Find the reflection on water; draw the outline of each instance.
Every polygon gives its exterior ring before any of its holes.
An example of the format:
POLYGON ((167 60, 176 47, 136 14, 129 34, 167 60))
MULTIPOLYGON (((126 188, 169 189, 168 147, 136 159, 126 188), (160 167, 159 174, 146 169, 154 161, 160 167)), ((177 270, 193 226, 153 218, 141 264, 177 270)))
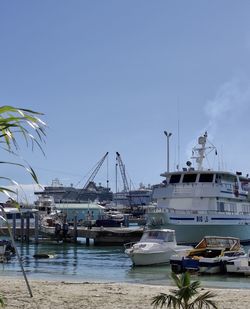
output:
MULTIPOLYGON (((92 281, 103 281, 124 282, 167 285, 172 284, 170 267, 168 265, 144 267, 132 267, 130 259, 126 256, 122 247, 96 247, 92 245, 88 247, 83 243, 75 245, 73 244, 66 244, 46 243, 37 245, 31 244, 22 244, 18 243, 18 249, 23 261, 23 265, 29 278, 38 279, 55 280, 92 281), (34 259, 33 254, 44 253, 52 255, 54 257, 46 259, 34 259)), ((224 275, 220 276, 216 275, 209 276, 193 275, 193 279, 199 279, 203 286, 218 287, 250 288, 250 282, 249 277, 229 276, 224 275)), ((14 276, 21 275, 21 270, 17 258, 13 258, 9 263, 0 265, 0 275, 14 276)), ((250 247, 244 247, 247 251, 250 247)))

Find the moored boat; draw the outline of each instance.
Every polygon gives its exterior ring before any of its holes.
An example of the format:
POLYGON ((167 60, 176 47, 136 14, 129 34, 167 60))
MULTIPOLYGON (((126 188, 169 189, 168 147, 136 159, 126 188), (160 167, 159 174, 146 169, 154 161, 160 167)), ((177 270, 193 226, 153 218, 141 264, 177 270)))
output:
POLYGON ((215 170, 203 167, 203 162, 209 152, 214 151, 217 153, 216 148, 207 140, 207 133, 198 138, 198 145, 193 148, 193 158, 198 165, 195 169, 190 161, 187 162, 187 167, 176 171, 163 173, 162 176, 166 179, 160 184, 155 186, 153 196, 157 201, 157 207, 148 214, 147 224, 152 227, 158 227, 174 229, 179 243, 188 243, 196 244, 206 235, 211 235, 226 236, 233 236, 240 239, 242 243, 250 242, 250 188, 248 175, 244 176, 239 172, 234 173, 227 171, 215 170))
POLYGON ((106 227, 119 227, 124 225, 125 223, 125 219, 124 214, 114 209, 105 209, 100 215, 98 219, 95 222, 94 226, 101 227, 101 226, 106 227))
POLYGON ((170 262, 171 268, 173 272, 178 273, 188 271, 196 271, 202 273, 210 273, 208 274, 222 273, 226 271, 225 266, 226 262, 234 259, 241 256, 241 257, 245 256, 245 250, 241 247, 239 239, 234 237, 207 236, 206 236, 198 243, 198 244, 194 249, 189 251, 188 255, 180 257, 175 255, 171 257, 170 262))
POLYGON ((177 245, 176 241, 175 232, 174 230, 164 229, 148 229, 150 230, 145 230, 140 241, 136 243, 125 244, 125 253, 129 256, 132 261, 133 265, 139 266, 146 265, 151 265, 158 264, 169 263, 170 257, 174 254, 184 255, 193 247, 177 245))

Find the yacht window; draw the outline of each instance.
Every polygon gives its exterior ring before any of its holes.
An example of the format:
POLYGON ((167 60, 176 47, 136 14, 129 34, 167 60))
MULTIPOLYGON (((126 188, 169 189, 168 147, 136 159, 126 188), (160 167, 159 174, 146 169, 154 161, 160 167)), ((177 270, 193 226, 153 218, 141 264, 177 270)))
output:
POLYGON ((197 174, 185 174, 183 178, 183 183, 192 183, 196 181, 197 174))
MULTIPOLYGON (((14 216, 13 215, 15 214, 11 213, 7 213, 6 215, 7 219, 13 219, 14 216)), ((16 217, 16 219, 20 219, 20 213, 15 213, 16 217)))
POLYGON ((171 183, 179 183, 180 182, 181 174, 173 174, 175 175, 171 175, 170 182, 171 183))
POLYGON ((217 210, 220 212, 224 212, 225 211, 225 207, 224 202, 218 202, 217 205, 217 210))
POLYGON ((234 183, 238 180, 237 179, 234 175, 223 174, 221 175, 221 179, 223 182, 227 182, 234 183))
POLYGON ((200 174, 199 181, 200 182, 213 182, 213 174, 200 174))

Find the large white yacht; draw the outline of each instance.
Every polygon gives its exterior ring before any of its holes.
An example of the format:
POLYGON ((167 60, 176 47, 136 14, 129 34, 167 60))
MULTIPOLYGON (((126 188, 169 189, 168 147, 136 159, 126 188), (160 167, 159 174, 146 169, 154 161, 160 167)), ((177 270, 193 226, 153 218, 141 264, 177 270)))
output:
POLYGON ((157 208, 148 214, 148 225, 173 229, 176 231, 176 238, 178 243, 196 244, 206 235, 230 236, 239 238, 242 243, 250 242, 250 180, 248 176, 244 176, 239 172, 234 173, 225 171, 206 169, 203 166, 203 161, 208 153, 216 148, 208 142, 207 131, 204 135, 199 137, 197 146, 193 148, 193 158, 197 164, 197 169, 193 168, 190 161, 187 162, 187 167, 181 171, 167 172, 160 175, 166 178, 160 185, 155 186, 153 196, 157 201, 157 208))

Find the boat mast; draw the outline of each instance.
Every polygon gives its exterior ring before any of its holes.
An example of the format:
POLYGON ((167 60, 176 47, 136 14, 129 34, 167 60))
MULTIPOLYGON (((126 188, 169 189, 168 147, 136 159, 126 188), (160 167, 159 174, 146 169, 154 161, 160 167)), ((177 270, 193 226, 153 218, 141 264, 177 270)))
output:
POLYGON ((196 160, 197 166, 197 170, 203 170, 203 163, 204 159, 207 155, 206 151, 209 150, 210 153, 213 150, 215 150, 217 155, 216 147, 210 143, 209 144, 211 145, 207 146, 206 145, 208 141, 207 138, 207 133, 206 131, 204 135, 199 137, 198 140, 198 145, 194 147, 192 151, 193 155, 191 158, 196 160))

